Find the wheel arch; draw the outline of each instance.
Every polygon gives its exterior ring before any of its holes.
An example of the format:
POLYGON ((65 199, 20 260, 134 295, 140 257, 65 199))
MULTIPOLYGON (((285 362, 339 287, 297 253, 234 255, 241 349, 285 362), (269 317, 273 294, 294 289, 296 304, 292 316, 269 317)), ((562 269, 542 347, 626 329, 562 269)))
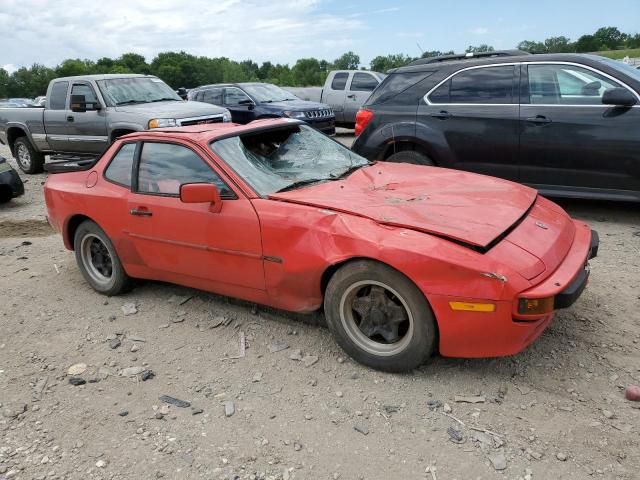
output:
POLYGON ((66 247, 70 250, 74 250, 74 239, 76 231, 80 224, 87 220, 91 221, 99 225, 95 220, 86 215, 82 214, 75 214, 68 219, 64 227, 63 232, 63 240, 66 247))
POLYGON ((435 165, 438 165, 438 161, 435 157, 435 153, 429 144, 420 141, 416 139, 402 139, 400 140, 388 142, 382 154, 382 160, 385 160, 394 154, 403 151, 415 151, 424 155, 434 162, 435 165))
POLYGON ((139 131, 139 130, 131 128, 124 127, 120 127, 112 130, 110 134, 109 141, 109 145, 116 141, 119 137, 132 133, 139 131))
POLYGON ((7 130, 6 134, 7 136, 7 142, 10 149, 12 155, 15 155, 14 148, 16 140, 21 137, 27 137, 31 141, 29 137, 28 132, 24 126, 10 126, 7 130))

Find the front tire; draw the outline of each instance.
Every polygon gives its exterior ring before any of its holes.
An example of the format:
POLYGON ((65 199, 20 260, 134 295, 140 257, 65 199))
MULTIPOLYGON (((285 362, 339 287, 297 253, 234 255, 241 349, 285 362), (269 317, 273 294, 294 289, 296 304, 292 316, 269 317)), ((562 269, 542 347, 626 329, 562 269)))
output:
POLYGON ((429 157, 419 152, 412 150, 405 150, 393 154, 384 161, 398 163, 406 163, 420 165, 430 166, 434 166, 435 164, 429 157))
POLYGON ((126 274, 112 243, 104 231, 94 221, 86 220, 77 227, 74 238, 74 247, 77 264, 83 276, 93 289, 102 294, 110 296, 117 295, 130 289, 132 285, 132 279, 126 274))
POLYGON ((414 283, 401 273, 386 265, 371 260, 360 260, 348 263, 337 271, 330 280, 326 290, 324 304, 328 327, 343 350, 358 362, 375 369, 393 372, 409 371, 422 365, 432 354, 436 346, 437 332, 434 316, 426 299, 414 283))
POLYGON ((45 158, 43 154, 39 152, 37 152, 27 137, 18 137, 14 145, 15 158, 19 167, 24 173, 31 174, 41 173, 45 162, 45 158))

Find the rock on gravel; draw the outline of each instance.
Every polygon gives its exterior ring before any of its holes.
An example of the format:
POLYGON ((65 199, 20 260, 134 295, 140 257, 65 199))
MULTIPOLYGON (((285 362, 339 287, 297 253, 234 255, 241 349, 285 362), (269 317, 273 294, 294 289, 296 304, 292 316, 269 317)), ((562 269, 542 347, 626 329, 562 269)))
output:
POLYGON ((87 369, 87 364, 83 363, 79 363, 72 365, 67 371, 68 374, 73 376, 80 375, 86 371, 87 369))
POLYGON ((489 456, 489 460, 494 468, 494 469, 498 471, 505 470, 507 467, 507 462, 506 457, 502 454, 497 454, 489 456))
POLYGON ((235 406, 233 402, 232 401, 228 401, 224 403, 224 412, 226 417, 231 417, 235 412, 235 406))
POLYGON ((137 313, 138 311, 137 307, 135 303, 126 303, 121 307, 125 316, 133 315, 137 313))
POLYGON ((634 385, 630 385, 626 387, 625 392, 625 397, 627 400, 634 401, 640 401, 640 386, 634 385))

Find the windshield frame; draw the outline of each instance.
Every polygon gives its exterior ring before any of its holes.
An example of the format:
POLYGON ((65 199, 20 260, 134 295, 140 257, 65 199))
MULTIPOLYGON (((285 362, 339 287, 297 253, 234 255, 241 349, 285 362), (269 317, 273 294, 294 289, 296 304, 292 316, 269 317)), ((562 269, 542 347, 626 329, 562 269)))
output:
POLYGON ((634 81, 640 83, 640 70, 620 60, 616 60, 606 57, 599 56, 598 61, 619 72, 629 77, 634 81))
MULTIPOLYGON (((324 137, 325 139, 334 143, 357 159, 362 159, 363 163, 360 166, 352 164, 345 169, 345 174, 348 170, 352 173, 360 169, 373 165, 373 162, 355 153, 345 146, 333 138, 325 135, 312 128, 304 122, 293 120, 288 120, 287 123, 281 123, 267 127, 262 126, 222 135, 207 142, 208 148, 208 153, 213 156, 216 162, 223 165, 227 168, 258 198, 266 199, 286 189, 282 189, 265 193, 260 191, 240 172, 231 163, 227 161, 223 155, 214 149, 215 144, 222 141, 237 137, 249 136, 262 133, 275 132, 282 130, 289 130, 296 126, 302 128, 311 130, 324 137)), ((339 180, 343 178, 344 173, 333 177, 327 177, 308 184, 310 185, 339 180)), ((298 183, 294 181, 289 186, 298 183)))
POLYGON ((171 99, 166 101, 182 101, 182 100, 169 85, 159 78, 154 76, 129 76, 125 77, 108 78, 96 80, 96 85, 97 85, 101 95, 108 107, 113 107, 138 104, 150 103, 154 101, 158 101, 162 98, 171 97, 171 99), (109 82, 130 81, 140 82, 144 81, 161 85, 164 87, 163 89, 162 95, 157 97, 157 99, 139 99, 141 100, 131 99, 131 103, 117 102, 107 88, 109 82))

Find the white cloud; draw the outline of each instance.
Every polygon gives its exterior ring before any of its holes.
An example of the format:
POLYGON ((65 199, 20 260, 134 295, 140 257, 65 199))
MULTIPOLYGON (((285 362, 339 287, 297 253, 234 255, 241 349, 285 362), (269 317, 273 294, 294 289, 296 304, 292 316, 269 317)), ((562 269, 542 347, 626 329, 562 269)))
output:
POLYGON ((166 0, 110 0, 99 2, 88 2, 84 0, 59 0, 54 3, 43 0, 0 0, 0 42, 3 52, 3 60, 11 65, 26 66, 36 63, 52 66, 67 58, 87 58, 95 60, 104 56, 115 57, 127 52, 143 54, 149 62, 158 52, 183 50, 193 54, 212 57, 223 56, 238 60, 249 58, 259 62, 267 60, 283 63, 289 63, 303 57, 313 56, 332 60, 348 49, 356 49, 360 38, 356 33, 368 27, 358 16, 349 17, 322 13, 319 0, 216 0, 192 0, 185 2, 166 0))
POLYGON ((469 32, 475 35, 485 35, 489 33, 489 29, 485 27, 476 27, 472 29, 469 32))
POLYGON ((17 70, 18 68, 16 65, 12 64, 7 64, 0 66, 0 67, 6 71, 10 74, 17 70))

